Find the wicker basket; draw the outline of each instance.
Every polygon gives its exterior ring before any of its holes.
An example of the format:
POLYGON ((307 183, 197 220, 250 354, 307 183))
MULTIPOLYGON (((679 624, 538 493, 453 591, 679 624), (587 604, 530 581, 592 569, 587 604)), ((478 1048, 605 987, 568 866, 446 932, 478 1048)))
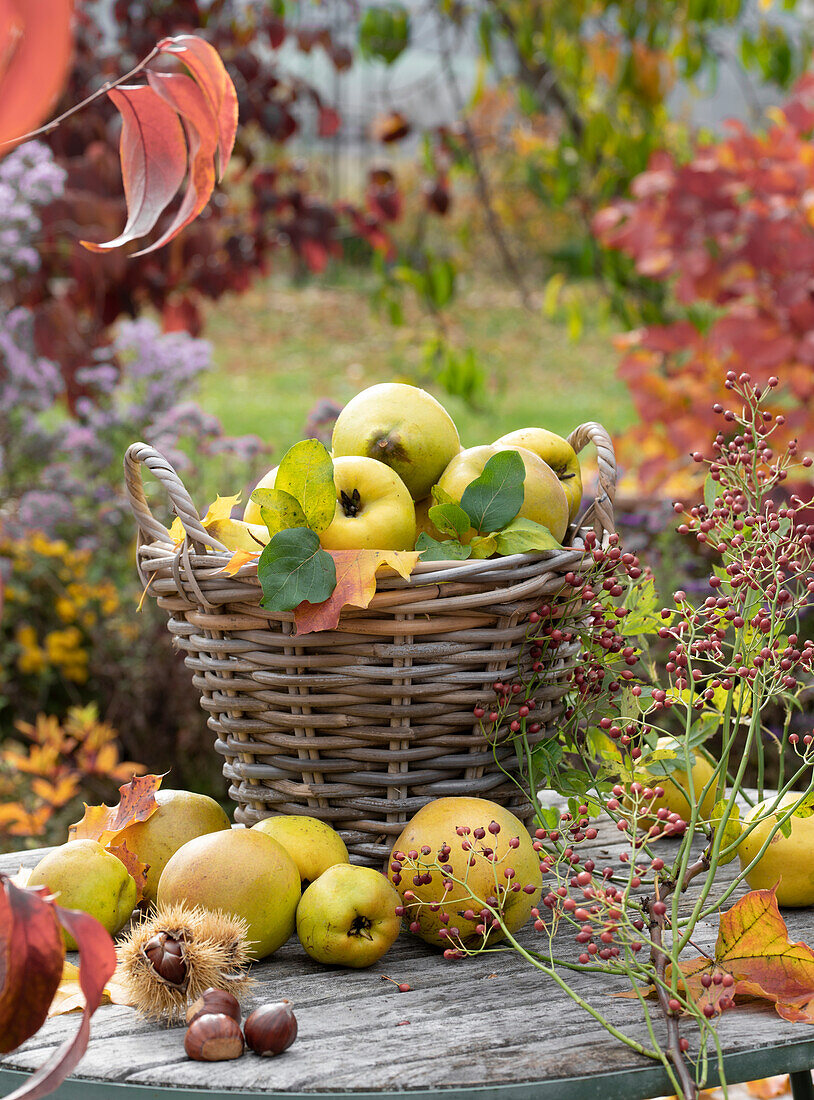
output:
MULTIPOLYGON (((531 804, 507 774, 516 764, 511 740, 489 744, 472 712, 476 703, 493 697, 492 682, 512 677, 527 658, 527 614, 545 601, 556 600, 569 570, 578 574, 586 565, 581 533, 590 525, 602 539, 612 531, 616 472, 612 442, 603 427, 591 422, 576 429, 568 439, 578 453, 591 441, 597 448, 599 493, 564 550, 464 562, 419 562, 408 582, 389 569, 378 573, 376 595, 367 610, 345 609, 336 630, 294 636, 293 613, 271 613, 262 608, 256 563, 245 565, 232 578, 221 571, 231 554, 208 534, 180 478, 162 454, 142 443, 132 444, 125 455, 126 485, 139 530, 137 560, 140 579, 167 613, 175 644, 184 651, 224 765, 238 821, 249 825, 274 814, 309 814, 339 829, 355 862, 381 866, 406 821, 424 804, 444 795, 488 796, 528 820, 531 804), (188 535, 178 548, 147 505, 142 482, 142 463, 161 482, 188 535)), ((564 646, 548 656, 544 687, 535 692, 537 708, 528 721, 541 723, 532 743, 550 735, 562 710, 574 650, 564 646)))

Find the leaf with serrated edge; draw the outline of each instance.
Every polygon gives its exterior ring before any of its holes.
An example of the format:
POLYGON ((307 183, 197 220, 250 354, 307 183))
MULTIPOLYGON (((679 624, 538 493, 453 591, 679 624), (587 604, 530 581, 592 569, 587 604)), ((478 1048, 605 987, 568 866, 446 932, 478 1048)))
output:
POLYGON ((376 572, 382 566, 389 566, 398 572, 404 579, 408 579, 419 557, 416 551, 403 552, 384 550, 334 550, 328 551, 336 567, 336 586, 332 594, 320 604, 304 602, 295 609, 296 635, 337 628, 343 607, 349 605, 363 609, 368 607, 376 592, 376 572))
POLYGON ((277 533, 262 553, 258 563, 258 575, 263 593, 262 605, 269 610, 279 612, 292 610, 304 600, 313 603, 321 603, 330 596, 336 585, 336 570, 332 557, 320 547, 318 536, 308 528, 295 528, 277 533))
POLYGON ((119 859, 136 883, 137 894, 136 902, 143 900, 146 884, 146 874, 149 869, 149 865, 142 862, 135 853, 128 848, 126 842, 122 841, 121 845, 110 843, 106 846, 105 850, 119 859))
POLYGON ((495 535, 497 552, 503 556, 540 550, 552 550, 561 549, 561 545, 554 537, 548 528, 524 517, 517 517, 510 523, 495 535))
POLYGON ((294 497, 301 507, 311 530, 318 534, 326 530, 334 519, 337 503, 332 460, 327 450, 319 440, 311 439, 298 442, 284 456, 279 466, 275 481, 275 488, 283 491, 294 497))
POLYGON ((470 558, 472 552, 470 546, 462 544, 456 540, 449 540, 439 541, 422 531, 416 543, 416 548, 419 552, 423 561, 465 560, 470 558))
POLYGON ((260 506, 261 516, 269 531, 272 536, 280 531, 296 527, 307 527, 308 523, 305 514, 298 501, 289 493, 277 488, 261 488, 254 491, 251 496, 251 500, 260 506))
POLYGON ((438 531, 449 536, 454 539, 459 540, 471 527, 469 516, 456 502, 452 501, 441 505, 435 505, 429 508, 428 517, 438 531))
POLYGON ((135 777, 128 783, 119 787, 120 801, 114 808, 105 805, 93 806, 85 805, 85 812, 82 820, 68 827, 69 840, 84 839, 96 840, 104 846, 111 842, 122 830, 135 823, 146 821, 158 807, 154 794, 161 786, 163 775, 150 774, 145 776, 135 777))
POLYGON ((514 519, 523 504, 524 494, 525 466, 518 451, 506 450, 493 455, 488 461, 479 477, 469 484, 464 491, 460 502, 478 532, 499 531, 514 519))

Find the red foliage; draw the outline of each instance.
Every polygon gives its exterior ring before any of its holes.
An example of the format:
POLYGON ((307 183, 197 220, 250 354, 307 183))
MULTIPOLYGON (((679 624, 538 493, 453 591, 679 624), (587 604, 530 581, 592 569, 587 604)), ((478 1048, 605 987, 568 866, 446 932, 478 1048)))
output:
POLYGON ((116 953, 112 939, 100 923, 88 914, 57 906, 44 887, 21 889, 5 875, 0 875, 0 1052, 10 1052, 39 1030, 46 1018, 49 1007, 62 977, 65 951, 59 925, 68 931, 78 945, 80 956, 79 980, 86 1002, 80 1026, 21 1087, 12 1093, 8 1100, 35 1100, 55 1090, 82 1058, 88 1043, 91 1017, 99 1005, 104 987, 116 969, 116 953))
POLYGON ((73 0, 37 0, 36 4, 27 0, 0 0, 0 145, 37 127, 51 110, 62 89, 71 60, 73 0))
POLYGON ((814 449, 814 425, 810 413, 814 396, 814 165, 810 138, 814 127, 814 75, 802 78, 783 109, 774 111, 766 132, 751 132, 741 124, 731 124, 729 138, 715 145, 699 145, 689 163, 679 164, 667 153, 658 154, 632 185, 633 198, 616 202, 596 216, 593 229, 602 244, 632 256, 639 274, 671 284, 677 319, 663 325, 649 325, 625 336, 620 373, 629 386, 642 423, 627 438, 627 454, 639 467, 640 478, 648 488, 662 487, 709 428, 718 428, 711 407, 716 400, 726 406, 725 373, 747 371, 760 383, 776 374, 791 397, 777 444, 796 436, 803 450, 814 449))

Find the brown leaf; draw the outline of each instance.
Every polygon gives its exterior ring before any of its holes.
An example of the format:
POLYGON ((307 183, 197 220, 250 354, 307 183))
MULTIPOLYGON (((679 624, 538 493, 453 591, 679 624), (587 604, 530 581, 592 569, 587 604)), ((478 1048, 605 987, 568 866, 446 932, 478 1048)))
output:
POLYGON ((301 603, 294 612, 297 635, 323 630, 331 630, 337 626, 343 607, 350 605, 361 608, 367 608, 376 592, 376 572, 382 565, 389 565, 405 579, 409 577, 419 557, 419 553, 382 550, 342 550, 329 552, 335 561, 337 579, 335 589, 328 599, 319 604, 301 603))
POLYGON ((137 893, 137 903, 143 899, 146 885, 146 874, 150 866, 141 862, 136 854, 128 848, 125 841, 118 845, 108 844, 105 850, 120 860, 136 883, 137 893))
POLYGON ((120 803, 114 807, 85 805, 85 813, 82 820, 69 826, 69 840, 82 839, 93 839, 105 846, 115 839, 119 833, 133 823, 147 820, 158 809, 154 795, 161 785, 163 775, 149 775, 134 778, 128 783, 120 787, 120 803))
POLYGON ((12 149, 14 144, 5 144, 35 128, 44 120, 58 99, 68 75, 72 56, 72 34, 73 0, 39 0, 36 5, 29 0, 0 0, 0 156, 12 149))
POLYGON ((47 899, 49 895, 46 888, 20 889, 3 874, 0 878, 0 1053, 9 1053, 38 1031, 46 1018, 49 1005, 60 981, 65 951, 54 906, 47 899))

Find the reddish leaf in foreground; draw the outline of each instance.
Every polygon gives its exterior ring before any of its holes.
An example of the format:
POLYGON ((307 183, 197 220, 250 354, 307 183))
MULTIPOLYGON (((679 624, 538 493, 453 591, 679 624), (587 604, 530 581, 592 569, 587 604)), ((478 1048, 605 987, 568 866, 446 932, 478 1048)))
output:
POLYGON ((154 794, 160 787, 163 776, 152 774, 134 778, 120 787, 120 803, 114 807, 85 805, 85 813, 82 820, 69 827, 69 840, 93 839, 105 846, 116 837, 118 833, 133 823, 147 820, 158 809, 154 794))
POLYGON ((47 888, 21 889, 5 876, 0 876, 0 1053, 7 1053, 15 1049, 38 1030, 44 1022, 51 1002, 61 979, 65 950, 53 904, 45 900, 48 896, 47 888))
MULTIPOLYGON (((116 969, 116 951, 111 937, 97 920, 84 912, 66 909, 43 901, 39 902, 55 912, 56 917, 77 943, 80 956, 79 982, 86 1001, 78 1032, 57 1048, 49 1059, 18 1089, 5 1100, 38 1100, 54 1091, 80 1061, 86 1050, 90 1033, 90 1020, 100 1003, 105 985, 116 969)), ((62 975, 62 967, 60 963, 59 979, 62 975)))
POLYGON ((120 235, 102 244, 80 241, 90 251, 101 252, 114 249, 149 232, 177 191, 183 181, 186 170, 187 152, 184 131, 176 110, 147 85, 127 85, 110 91, 109 96, 122 116, 120 151, 123 181, 128 214, 127 222, 120 235))
POLYGON ((73 0, 0 0, 0 157, 12 148, 12 144, 5 144, 37 127, 47 115, 58 98, 67 77, 72 55, 72 32, 73 0))
POLYGON ((328 599, 319 604, 312 604, 305 601, 295 609, 294 614, 297 635, 323 630, 335 629, 339 622, 342 609, 347 605, 363 608, 368 607, 376 592, 376 572, 382 565, 389 565, 403 577, 408 579, 419 557, 419 552, 402 552, 382 550, 344 550, 329 552, 334 560, 336 568, 336 587, 328 599))

